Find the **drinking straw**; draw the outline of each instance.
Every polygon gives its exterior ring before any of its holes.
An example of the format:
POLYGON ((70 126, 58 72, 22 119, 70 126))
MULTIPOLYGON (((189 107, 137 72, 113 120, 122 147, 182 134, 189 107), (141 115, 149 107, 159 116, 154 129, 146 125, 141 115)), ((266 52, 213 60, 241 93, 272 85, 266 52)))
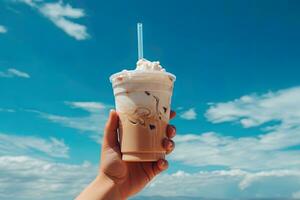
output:
POLYGON ((138 58, 139 60, 143 58, 143 36, 142 23, 137 23, 137 27, 138 41, 138 58))

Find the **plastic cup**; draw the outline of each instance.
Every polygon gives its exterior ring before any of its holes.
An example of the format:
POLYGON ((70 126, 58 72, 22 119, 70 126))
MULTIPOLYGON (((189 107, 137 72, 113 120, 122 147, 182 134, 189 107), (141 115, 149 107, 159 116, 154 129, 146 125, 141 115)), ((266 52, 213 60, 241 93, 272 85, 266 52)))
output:
POLYGON ((126 161, 131 161, 135 162, 144 161, 157 161, 157 160, 165 157, 165 150, 162 144, 163 140, 166 136, 166 128, 169 121, 171 102, 171 98, 173 91, 173 86, 176 78, 172 73, 158 71, 142 72, 135 70, 122 72, 111 75, 110 80, 112 83, 115 101, 116 110, 120 118, 119 133, 119 141, 121 145, 122 159, 126 161))

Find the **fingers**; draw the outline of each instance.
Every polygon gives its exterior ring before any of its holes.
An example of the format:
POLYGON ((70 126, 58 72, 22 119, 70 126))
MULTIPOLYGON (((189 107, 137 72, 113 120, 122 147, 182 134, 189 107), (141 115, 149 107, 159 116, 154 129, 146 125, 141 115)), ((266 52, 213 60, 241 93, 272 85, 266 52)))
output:
POLYGON ((170 120, 174 118, 176 116, 176 112, 172 110, 171 109, 170 116, 170 120))
POLYGON ((166 154, 170 154, 174 149, 175 148, 175 144, 173 140, 170 139, 174 137, 175 137, 176 133, 176 127, 173 125, 168 125, 167 128, 167 132, 166 134, 168 138, 165 138, 163 141, 163 146, 166 150, 166 154))
POLYGON ((170 154, 174 149, 175 148, 175 144, 173 140, 166 138, 163 140, 163 146, 166 150, 166 154, 170 154))
POLYGON ((103 147, 111 147, 111 148, 115 147, 119 145, 118 138, 117 130, 119 125, 119 118, 117 113, 115 110, 111 110, 110 113, 109 117, 106 124, 104 132, 103 145, 103 147))
POLYGON ((166 133, 167 137, 171 139, 171 138, 175 137, 176 133, 176 127, 173 125, 168 125, 167 128, 167 132, 166 133))
POLYGON ((165 170, 168 168, 168 161, 163 159, 158 160, 157 162, 153 162, 152 165, 154 175, 156 175, 165 170))

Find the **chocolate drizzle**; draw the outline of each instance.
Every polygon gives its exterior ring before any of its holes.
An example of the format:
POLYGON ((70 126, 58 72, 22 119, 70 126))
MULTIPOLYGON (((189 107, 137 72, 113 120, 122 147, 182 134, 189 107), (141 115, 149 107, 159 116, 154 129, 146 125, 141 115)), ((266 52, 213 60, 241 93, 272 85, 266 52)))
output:
POLYGON ((156 105, 156 113, 159 113, 159 108, 158 110, 159 102, 159 98, 153 95, 154 99, 155 97, 156 105))
POLYGON ((149 128, 152 130, 156 128, 156 126, 152 124, 149 124, 149 128))
MULTIPOLYGON (((154 117, 154 119, 158 120, 162 120, 163 116, 163 115, 159 108, 160 108, 160 99, 156 96, 152 94, 148 91, 144 91, 147 96, 151 96, 154 98, 155 102, 155 109, 154 113, 152 113, 150 108, 144 107, 137 107, 129 118, 129 115, 128 118, 129 122, 135 125, 141 125, 145 127, 149 127, 150 130, 152 130, 156 129, 156 125, 154 124, 147 123, 148 121, 147 119, 154 117)), ((163 106, 162 109, 162 110, 166 115, 168 108, 164 106, 163 106)))
POLYGON ((163 107, 164 113, 168 112, 167 111, 167 108, 165 107, 163 107))
POLYGON ((131 123, 136 125, 138 123, 134 121, 133 121, 129 119, 129 120, 131 123))
MULTIPOLYGON (((156 102, 156 113, 159 119, 160 119, 161 121, 162 117, 161 118, 162 114, 159 110, 159 102, 160 102, 159 98, 153 95, 152 95, 154 98, 156 102)), ((164 106, 163 108, 165 108, 164 106)))

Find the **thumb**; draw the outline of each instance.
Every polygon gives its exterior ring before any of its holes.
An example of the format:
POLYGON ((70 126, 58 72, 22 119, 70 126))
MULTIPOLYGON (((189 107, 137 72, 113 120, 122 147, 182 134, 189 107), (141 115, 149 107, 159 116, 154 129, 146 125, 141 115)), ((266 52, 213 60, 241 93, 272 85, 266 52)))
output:
POLYGON ((117 128, 118 130, 119 123, 119 119, 118 115, 116 111, 112 109, 110 112, 109 117, 106 123, 104 133, 103 143, 103 147, 108 147, 113 148, 117 146, 119 146, 117 128))

